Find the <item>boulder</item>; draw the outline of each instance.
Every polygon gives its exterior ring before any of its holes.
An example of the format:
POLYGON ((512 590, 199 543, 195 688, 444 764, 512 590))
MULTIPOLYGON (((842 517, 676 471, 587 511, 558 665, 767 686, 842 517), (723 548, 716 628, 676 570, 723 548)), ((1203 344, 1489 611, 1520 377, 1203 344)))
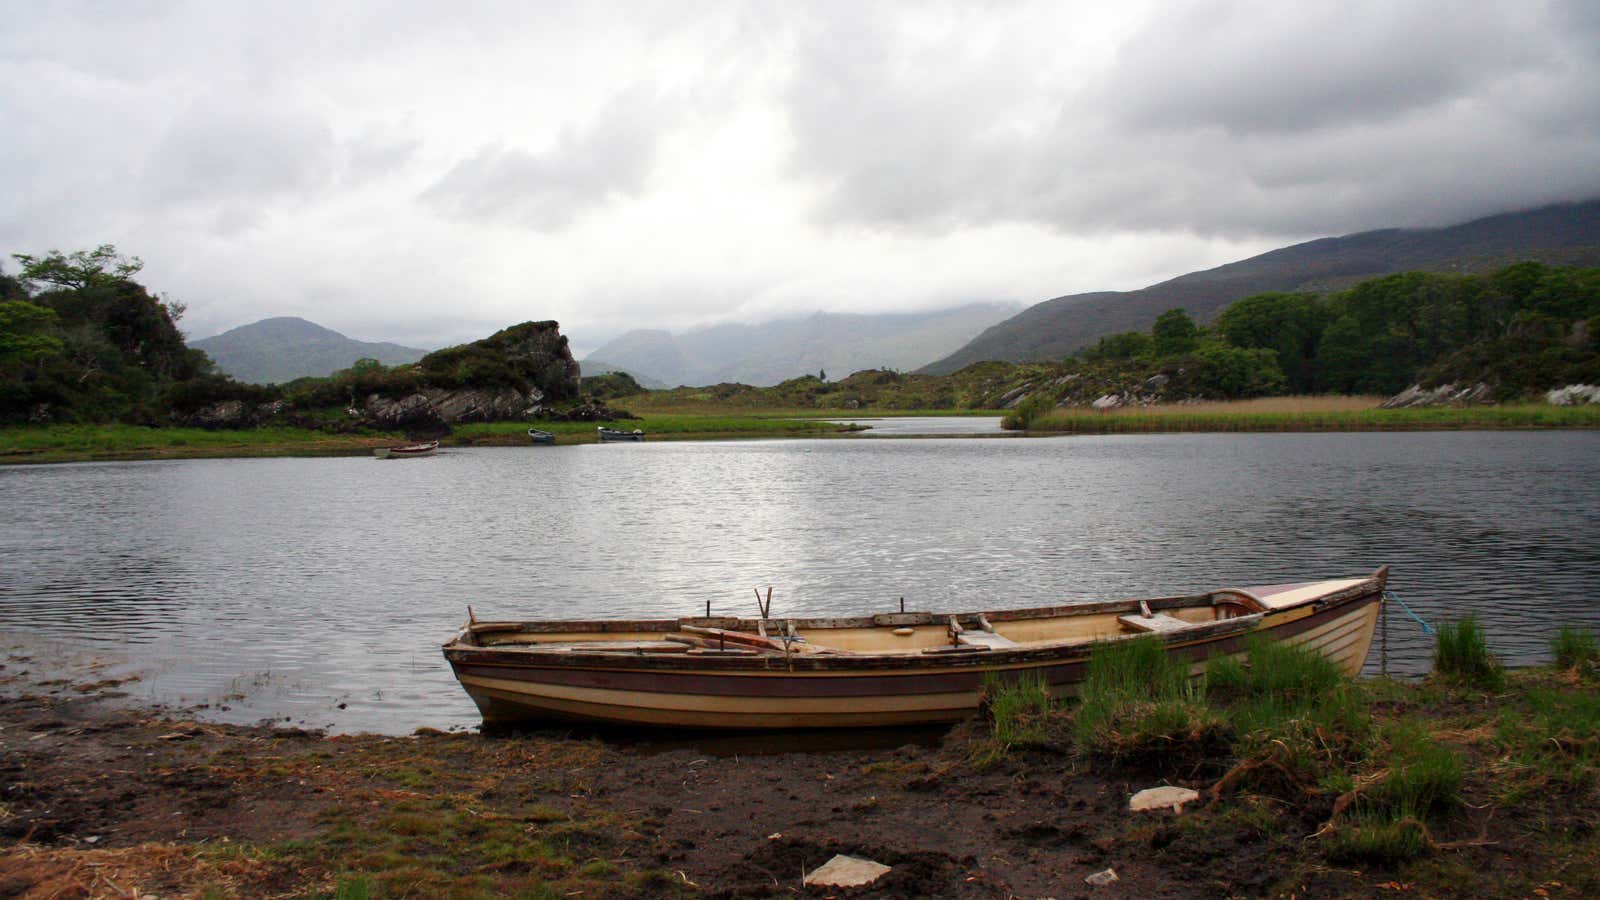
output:
POLYGON ((1558 406, 1569 406, 1600 403, 1600 386, 1583 384, 1574 384, 1551 390, 1546 393, 1545 398, 1548 404, 1558 406))
POLYGON ((1425 388, 1419 384, 1410 387, 1381 404, 1381 408, 1389 409, 1449 405, 1459 405, 1489 401, 1492 392, 1487 384, 1478 383, 1460 388, 1448 383, 1432 388, 1425 388))
POLYGON ((1108 410, 1116 408, 1122 405, 1122 399, 1120 395, 1116 394, 1104 394, 1091 403, 1092 407, 1098 410, 1108 410))
POLYGON ((1000 408, 1012 408, 1027 398, 1032 387, 1032 382, 1027 382, 1008 391, 1001 396, 998 401, 1000 408))

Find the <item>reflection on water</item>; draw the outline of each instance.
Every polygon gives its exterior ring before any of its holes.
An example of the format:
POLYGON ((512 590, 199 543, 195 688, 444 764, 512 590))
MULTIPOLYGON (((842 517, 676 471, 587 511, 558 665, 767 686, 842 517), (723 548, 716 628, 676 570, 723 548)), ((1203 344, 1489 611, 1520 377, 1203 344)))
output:
MULTIPOLYGON (((755 613, 751 586, 773 584, 776 615, 838 615, 896 609, 1004 608, 1359 574, 1391 562, 1394 589, 1429 621, 1478 613, 1496 650, 1514 664, 1543 660, 1548 638, 1561 625, 1600 628, 1600 434, 1523 432, 1314 435, 1166 435, 1024 440, 831 440, 454 449, 420 461, 326 458, 167 461, 0 468, 0 619, 8 625, 4 646, 44 642, 60 651, 112 659, 143 672, 140 699, 213 705, 210 714, 240 722, 272 717, 339 729, 393 731, 476 724, 475 710, 450 676, 437 649, 473 608, 481 618, 662 616, 755 613)), ((1429 646, 1413 624, 1391 616, 1390 670, 1425 671, 1429 646)))

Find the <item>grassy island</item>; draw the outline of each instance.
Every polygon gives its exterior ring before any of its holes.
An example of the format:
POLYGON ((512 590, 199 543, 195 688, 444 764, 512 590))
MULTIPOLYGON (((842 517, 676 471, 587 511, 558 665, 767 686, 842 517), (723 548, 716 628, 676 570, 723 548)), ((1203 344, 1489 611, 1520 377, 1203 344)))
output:
POLYGON ((807 896, 799 878, 837 853, 868 857, 893 867, 872 890, 879 896, 1009 897, 1081 895, 1085 876, 1111 869, 1127 896, 1593 896, 1600 892, 1600 833, 1593 810, 1600 777, 1600 663, 1593 635, 1567 630, 1554 642, 1555 666, 1505 673, 1484 648, 1481 632, 1468 620, 1442 630, 1434 674, 1420 681, 1353 680, 1298 652, 1268 643, 1192 682, 1141 640, 1096 655, 1080 701, 1055 701, 1030 683, 992 683, 984 715, 940 734, 855 735, 850 749, 811 747, 803 735, 756 744, 633 736, 629 744, 556 732, 491 735, 426 731, 402 738, 215 725, 118 706, 118 684, 29 680, 30 658, 12 654, 0 676, 0 883, 11 896, 371 897, 807 896), (1131 795, 1163 784, 1195 790, 1181 811, 1131 812, 1131 795))

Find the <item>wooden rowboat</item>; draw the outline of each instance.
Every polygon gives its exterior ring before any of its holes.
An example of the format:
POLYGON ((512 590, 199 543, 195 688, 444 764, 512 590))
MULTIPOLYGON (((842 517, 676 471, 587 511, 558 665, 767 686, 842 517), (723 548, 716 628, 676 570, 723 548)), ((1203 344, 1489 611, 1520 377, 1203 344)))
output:
POLYGON ((645 433, 637 429, 630 431, 615 430, 600 426, 597 430, 598 441, 602 443, 617 442, 636 442, 645 440, 645 433))
POLYGON ((1327 657, 1355 676, 1367 658, 1381 607, 1388 566, 1367 577, 1217 590, 1192 595, 1025 609, 945 614, 906 612, 840 619, 710 618, 578 621, 469 621, 442 651, 488 725, 547 720, 601 724, 740 729, 859 727, 950 722, 974 714, 985 675, 1038 674, 1058 697, 1074 694, 1094 648, 1153 633, 1198 676, 1212 657, 1241 653, 1255 635, 1302 645, 1327 657))
POLYGON ((431 455, 437 450, 439 442, 436 440, 414 444, 387 448, 374 448, 374 455, 380 459, 388 459, 422 457, 431 455))

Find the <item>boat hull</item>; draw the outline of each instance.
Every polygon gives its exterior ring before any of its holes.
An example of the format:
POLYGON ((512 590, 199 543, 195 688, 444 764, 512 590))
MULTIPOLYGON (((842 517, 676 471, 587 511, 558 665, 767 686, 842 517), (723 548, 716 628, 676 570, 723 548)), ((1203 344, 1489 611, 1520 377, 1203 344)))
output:
MULTIPOLYGON (((540 658, 541 654, 450 645, 444 649, 459 681, 477 705, 487 726, 548 721, 605 725, 750 730, 789 728, 845 728, 942 723, 968 718, 977 710, 984 681, 992 675, 1041 677, 1054 696, 1072 696, 1084 679, 1090 654, 1106 641, 1081 641, 1063 646, 892 659, 815 658, 709 659, 613 654, 540 658)), ((1192 675, 1200 675, 1212 659, 1240 654, 1258 636, 1301 645, 1335 662, 1346 674, 1357 675, 1365 663, 1379 617, 1382 578, 1345 588, 1332 601, 1291 604, 1256 615, 1218 622, 1164 636, 1170 653, 1189 662, 1192 675)), ((998 625, 1007 614, 994 613, 998 625)))

